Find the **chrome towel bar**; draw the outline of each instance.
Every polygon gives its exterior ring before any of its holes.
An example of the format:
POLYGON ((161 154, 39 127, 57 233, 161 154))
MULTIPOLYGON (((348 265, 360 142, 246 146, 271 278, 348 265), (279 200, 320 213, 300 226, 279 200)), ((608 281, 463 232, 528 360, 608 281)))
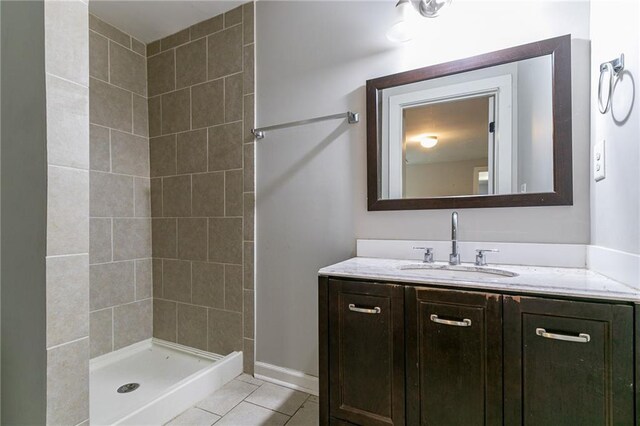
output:
POLYGON ((252 134, 258 139, 263 139, 265 136, 265 132, 267 131, 291 127, 309 124, 322 121, 337 119, 346 119, 349 124, 354 124, 359 122, 359 114, 354 112, 348 111, 348 112, 307 119, 281 124, 258 128, 251 129, 252 134))

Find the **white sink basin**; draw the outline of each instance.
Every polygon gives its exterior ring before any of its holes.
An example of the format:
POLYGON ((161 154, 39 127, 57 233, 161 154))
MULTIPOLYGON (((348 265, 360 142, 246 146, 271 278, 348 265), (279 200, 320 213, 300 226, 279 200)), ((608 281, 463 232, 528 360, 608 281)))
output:
POLYGON ((405 270, 416 270, 425 275, 435 278, 453 279, 461 280, 495 278, 505 278, 518 276, 518 274, 505 270, 493 268, 458 265, 442 265, 434 264, 421 263, 417 264, 401 265, 398 269, 405 270))

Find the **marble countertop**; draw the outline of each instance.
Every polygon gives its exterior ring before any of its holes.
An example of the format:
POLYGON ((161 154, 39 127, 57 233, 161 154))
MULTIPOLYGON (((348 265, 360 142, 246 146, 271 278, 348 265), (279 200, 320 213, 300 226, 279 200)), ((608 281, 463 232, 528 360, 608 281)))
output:
MULTIPOLYGON (((500 269, 519 274, 514 277, 501 277, 489 275, 472 280, 429 276, 429 270, 411 269, 400 269, 409 265, 420 265, 420 261, 357 257, 320 269, 319 275, 421 284, 450 286, 473 289, 574 297, 631 302, 640 302, 640 291, 587 269, 506 265, 490 264, 488 268, 500 269)), ((466 266, 473 266, 473 264, 462 263, 466 266)), ((445 265, 437 261, 435 265, 445 265)))

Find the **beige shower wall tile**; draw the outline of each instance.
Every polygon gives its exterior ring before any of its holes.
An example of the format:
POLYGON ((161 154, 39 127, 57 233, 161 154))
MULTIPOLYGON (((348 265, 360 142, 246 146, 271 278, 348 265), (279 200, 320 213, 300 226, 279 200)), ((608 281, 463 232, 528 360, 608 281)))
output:
POLYGON ((114 42, 109 42, 110 83, 117 86, 138 94, 145 97, 147 93, 146 74, 146 58, 114 42))
POLYGON ((90 357, 93 358, 107 353, 113 351, 113 312, 111 308, 107 309, 96 311, 90 313, 90 357))
POLYGON ((243 269, 241 265, 224 265, 225 273, 225 309, 229 311, 242 312, 243 310, 243 269))
POLYGON ((208 36, 208 79, 214 79, 242 71, 242 26, 238 25, 208 36), (219 59, 224 57, 224 61, 219 59))
POLYGON ((174 50, 170 50, 148 58, 147 61, 148 88, 148 96, 154 96, 160 94, 169 92, 175 89, 175 61, 174 50))
POLYGON ((206 261, 208 256, 207 249, 207 218, 178 218, 178 258, 185 260, 193 260, 206 261))
POLYGON ((89 149, 90 155, 90 170, 110 172, 111 168, 110 139, 110 132, 108 128, 95 125, 90 125, 89 135, 90 143, 89 149))
POLYGON ((89 265, 88 254, 54 257, 48 257, 46 262, 47 338, 47 348, 82 338, 89 335, 88 319, 89 305, 89 265))
POLYGON ((177 219, 166 219, 152 218, 152 252, 154 258, 177 258, 177 219))
POLYGON ((192 215, 198 217, 219 217, 224 216, 224 172, 213 172, 211 173, 194 174, 192 177, 193 203, 192 215))
POLYGON ((243 169, 244 175, 244 192, 254 192, 255 183, 254 179, 255 149, 255 143, 250 144, 245 144, 243 148, 244 152, 243 159, 244 165, 243 169))
POLYGON ((136 300, 144 300, 152 297, 153 293, 153 274, 152 259, 135 260, 135 276, 136 300))
POLYGON ((133 177, 92 171, 90 175, 90 215, 93 217, 132 217, 134 213, 133 193, 134 189, 133 177))
POLYGON ((163 216, 162 203, 162 178, 150 178, 151 186, 151 216, 157 218, 163 216))
POLYGON ((144 177, 149 177, 149 142, 147 138, 117 131, 111 130, 111 154, 112 172, 122 174, 144 177))
POLYGON ((177 303, 177 343, 207 351, 207 308, 196 306, 177 303))
POLYGON ((242 218, 209 218, 209 260, 215 262, 242 265, 242 218))
POLYGON ((162 281, 162 259, 152 259, 152 270, 153 292, 153 297, 158 298, 163 298, 162 281))
POLYGON ((103 264, 90 265, 90 310, 92 311, 129 303, 134 301, 134 265, 133 261, 126 261, 103 264))
POLYGON ((254 82, 255 72, 254 65, 255 61, 254 56, 254 45, 250 44, 243 48, 243 66, 244 93, 249 94, 254 93, 254 82))
POLYGON ((230 217, 243 217, 243 170, 232 170, 225 172, 225 216, 230 217))
POLYGON ((255 124, 254 99, 254 95, 252 94, 250 95, 245 95, 243 98, 244 105, 243 108, 243 139, 244 143, 251 143, 255 142, 255 136, 251 133, 251 129, 255 128, 255 124))
POLYGON ((243 18, 242 10, 242 6, 239 6, 225 13, 224 14, 224 23, 226 28, 242 23, 242 16, 243 18))
POLYGON ((85 169, 89 169, 89 92, 87 88, 61 79, 48 74, 46 78, 47 92, 46 110, 47 114, 47 155, 49 164, 85 169))
POLYGON ((161 49, 162 51, 187 43, 190 39, 190 32, 189 28, 185 28, 187 29, 182 30, 164 38, 160 40, 161 49))
POLYGON ((165 217, 191 217, 191 211, 192 192, 191 187, 191 175, 183 175, 179 176, 167 177, 163 179, 163 212, 165 217))
POLYGON ((150 149, 150 173, 151 177, 176 175, 176 135, 169 135, 166 136, 151 138, 149 143, 150 149))
POLYGON ((59 255, 89 253, 89 171, 49 166, 48 171, 47 194, 47 256, 59 255))
POLYGON ((254 339, 254 330, 255 326, 254 321, 254 305, 255 301, 254 297, 255 295, 254 291, 250 290, 244 290, 244 318, 243 323, 244 329, 243 333, 245 338, 254 339))
POLYGON ((89 337, 47 350, 47 425, 76 425, 89 418, 89 337))
POLYGON ((224 265, 215 263, 197 262, 192 262, 192 302, 198 305, 224 309, 224 265))
POLYGON ((147 57, 160 53, 160 40, 157 40, 147 44, 146 53, 147 57))
POLYGON ((132 37, 131 40, 131 47, 133 51, 141 55, 146 56, 146 47, 144 43, 132 37))
POLYGON ((191 262, 179 260, 163 260, 163 298, 170 300, 181 302, 191 302, 191 262))
POLYGON ((201 129, 193 131, 178 134, 177 139, 177 174, 207 172, 207 129, 201 129))
POLYGON ((244 204, 243 202, 244 212, 243 237, 245 241, 254 241, 255 210, 255 195, 252 191, 248 193, 244 193, 244 204))
POLYGON ((244 280, 244 288, 252 290, 255 288, 254 281, 254 242, 244 242, 243 246, 244 256, 244 280))
POLYGON ((242 122, 208 128, 208 145, 209 171, 238 169, 242 169, 243 160, 242 145, 242 122))
POLYGON ((149 136, 152 137, 159 136, 162 134, 161 109, 161 95, 148 99, 148 104, 149 136))
POLYGON ((146 98, 135 94, 133 96, 133 132, 134 134, 146 137, 149 135, 149 121, 148 102, 146 98))
POLYGON ((158 299, 153 299, 153 337, 172 342, 176 342, 177 338, 177 323, 176 319, 177 311, 177 306, 176 302, 169 301, 158 299))
POLYGON ((223 79, 219 79, 191 87, 191 100, 192 128, 196 129, 220 124, 224 123, 224 83, 223 79))
POLYGON ((134 180, 134 213, 136 217, 144 217, 148 218, 151 217, 151 196, 150 179, 146 178, 140 178, 136 177, 134 180))
POLYGON ((128 48, 132 47, 131 46, 131 37, 125 33, 119 30, 113 26, 101 20, 91 13, 89 16, 89 28, 118 43, 128 48))
POLYGON ((225 77, 225 121, 226 123, 243 120, 243 72, 225 77))
POLYGON ((89 76, 105 81, 109 81, 109 42, 107 38, 93 31, 89 31, 89 76))
POLYGON ((91 264, 109 262, 113 260, 112 255, 112 219, 108 218, 90 218, 90 231, 89 260, 91 264))
POLYGON ((95 78, 91 78, 89 99, 90 109, 90 122, 96 124, 111 128, 128 132, 132 132, 132 99, 131 92, 109 84, 95 78))
POLYGON ((176 83, 178 89, 207 81, 207 62, 206 58, 207 54, 206 39, 202 39, 186 44, 176 48, 176 83))
POLYGON ((45 57, 47 73, 56 75, 84 86, 88 86, 89 65, 88 32, 88 4, 78 0, 73 1, 53 1, 44 3, 45 17, 45 57))
POLYGON ((254 2, 250 2, 243 5, 243 43, 246 45, 254 42, 254 2))
POLYGON ((114 261, 148 258, 152 255, 152 249, 151 242, 152 240, 151 219, 143 218, 141 219, 113 218, 113 251, 114 261))
POLYGON ((191 125, 190 98, 190 89, 187 88, 162 95, 162 133, 167 134, 185 131, 190 129, 191 125))
POLYGON ((152 317, 153 311, 153 303, 150 299, 114 307, 114 350, 119 349, 152 337, 153 331, 153 321, 152 317))
POLYGON ((234 351, 240 351, 243 349, 242 328, 242 313, 224 311, 216 309, 209 308, 208 323, 208 351, 223 355, 226 355, 234 351))
POLYGON ((243 341, 243 372, 252 376, 254 375, 254 367, 255 361, 254 363, 255 357, 254 340, 245 338, 243 341))
POLYGON ((192 40, 194 40, 219 31, 223 29, 223 15, 221 14, 214 17, 198 23, 190 27, 191 31, 191 36, 192 40))

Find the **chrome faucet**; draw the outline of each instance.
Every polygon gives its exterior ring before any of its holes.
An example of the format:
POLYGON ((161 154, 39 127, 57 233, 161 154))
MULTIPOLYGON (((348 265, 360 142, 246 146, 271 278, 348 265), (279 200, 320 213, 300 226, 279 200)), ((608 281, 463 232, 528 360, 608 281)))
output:
POLYGON ((451 230, 452 248, 452 252, 449 257, 449 265, 457 265, 461 264, 459 251, 458 246, 457 234, 458 220, 458 213, 453 211, 451 219, 451 230))

